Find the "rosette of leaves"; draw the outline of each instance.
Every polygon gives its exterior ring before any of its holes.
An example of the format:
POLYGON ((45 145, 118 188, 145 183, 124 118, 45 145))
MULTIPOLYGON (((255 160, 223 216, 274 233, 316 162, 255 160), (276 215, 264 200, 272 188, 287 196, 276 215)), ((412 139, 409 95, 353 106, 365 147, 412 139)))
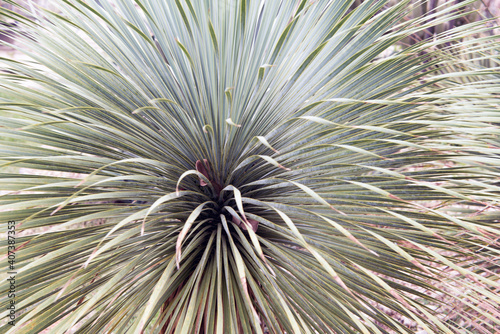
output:
MULTIPOLYGON (((498 183, 498 108, 500 83, 497 68, 457 67, 461 60, 446 50, 468 42, 464 37, 487 30, 482 22, 462 26, 404 49, 398 40, 456 17, 465 2, 436 11, 436 15, 404 21, 410 2, 366 1, 351 11, 351 1, 295 1, 140 0, 100 1, 56 0, 58 12, 32 6, 27 16, 3 9, 3 14, 20 22, 21 50, 31 61, 1 60, 5 70, 1 76, 1 224, 16 220, 16 325, 2 325, 2 333, 76 332, 81 333, 405 333, 493 332, 498 326, 498 183), (437 311, 444 302, 465 305, 462 313, 450 320, 437 311), (483 313, 484 322, 470 324, 476 311, 483 313)), ((498 50, 498 43, 489 38, 488 50, 498 50)), ((470 53, 493 60, 496 53, 470 53)))

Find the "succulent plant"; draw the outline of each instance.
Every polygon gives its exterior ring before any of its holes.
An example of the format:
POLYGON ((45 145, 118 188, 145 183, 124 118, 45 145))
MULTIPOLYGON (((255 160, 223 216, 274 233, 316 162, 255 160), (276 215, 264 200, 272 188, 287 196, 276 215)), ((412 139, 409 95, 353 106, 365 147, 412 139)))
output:
MULTIPOLYGON (((409 0, 389 6, 387 1, 368 0, 351 10, 352 1, 144 0, 53 0, 58 12, 34 6, 28 16, 2 11, 21 23, 23 52, 33 61, 0 60, 8 70, 0 76, 1 95, 0 202, 2 234, 8 221, 15 221, 16 323, 1 326, 1 333, 64 333, 74 329, 76 333, 415 333, 416 329, 432 333, 492 333, 500 324, 498 313, 499 234, 498 217, 498 123, 499 87, 497 39, 476 39, 470 51, 468 36, 478 36, 489 29, 481 22, 464 25, 405 48, 399 42, 407 36, 457 17, 466 2, 436 10, 436 15, 404 20, 411 8, 409 0), (460 305, 462 313, 451 321, 440 314, 447 303, 460 305), (480 329, 468 324, 478 311, 485 316, 480 329), (481 67, 476 60, 487 57, 495 67, 481 67), (456 55, 458 49, 475 56, 465 59, 456 55), (452 294, 450 286, 464 293, 452 294)), ((2 293, 2 306, 9 299, 2 293)), ((9 282, 2 280, 2 292, 9 282)))

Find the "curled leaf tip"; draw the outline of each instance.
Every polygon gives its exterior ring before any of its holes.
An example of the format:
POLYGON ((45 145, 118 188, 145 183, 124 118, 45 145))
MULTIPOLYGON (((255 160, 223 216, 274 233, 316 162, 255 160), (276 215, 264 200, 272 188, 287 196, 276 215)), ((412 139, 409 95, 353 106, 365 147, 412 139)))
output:
POLYGON ((230 118, 226 119, 226 123, 228 123, 228 124, 239 128, 243 125, 240 124, 237 124, 233 121, 231 120, 233 119, 230 118))
POLYGON ((273 151, 278 154, 280 154, 280 152, 276 149, 272 147, 265 137, 261 136, 257 136, 258 141, 273 151))

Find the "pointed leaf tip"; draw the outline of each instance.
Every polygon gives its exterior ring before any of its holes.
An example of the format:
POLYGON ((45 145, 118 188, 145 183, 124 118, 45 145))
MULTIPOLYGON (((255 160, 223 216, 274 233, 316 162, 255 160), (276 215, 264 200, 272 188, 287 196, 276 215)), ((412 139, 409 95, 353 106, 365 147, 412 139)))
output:
POLYGON ((280 152, 271 146, 265 137, 261 136, 259 136, 255 137, 259 140, 259 142, 273 151, 278 154, 280 154, 280 152))

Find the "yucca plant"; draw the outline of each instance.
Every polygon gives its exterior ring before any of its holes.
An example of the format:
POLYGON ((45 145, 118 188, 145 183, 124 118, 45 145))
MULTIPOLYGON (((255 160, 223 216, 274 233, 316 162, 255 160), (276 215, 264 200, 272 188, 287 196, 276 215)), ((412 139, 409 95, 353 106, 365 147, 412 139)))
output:
MULTIPOLYGON (((19 48, 31 61, 1 60, 5 70, 1 76, 1 207, 2 244, 7 246, 7 221, 15 221, 15 324, 8 322, 9 311, 3 307, 1 333, 158 333, 494 333, 500 327, 498 198, 500 77, 498 73, 498 41, 476 39, 473 59, 457 57, 453 50, 467 50, 468 36, 479 36, 490 28, 479 22, 456 28, 405 49, 398 42, 421 30, 456 18, 469 0, 437 10, 435 15, 404 21, 410 1, 389 5, 387 1, 369 0, 351 10, 352 1, 144 0, 53 0, 57 13, 32 5, 25 17, 4 9, 1 13, 20 22, 19 48), (490 59, 491 68, 478 66, 478 58, 490 59), (442 313, 443 307, 455 305, 452 316, 442 313)), ((9 290, 10 281, 2 279, 1 291, 9 290)), ((14 300, 2 293, 2 306, 14 300)), ((8 262, 5 250, 2 265, 8 262)))

